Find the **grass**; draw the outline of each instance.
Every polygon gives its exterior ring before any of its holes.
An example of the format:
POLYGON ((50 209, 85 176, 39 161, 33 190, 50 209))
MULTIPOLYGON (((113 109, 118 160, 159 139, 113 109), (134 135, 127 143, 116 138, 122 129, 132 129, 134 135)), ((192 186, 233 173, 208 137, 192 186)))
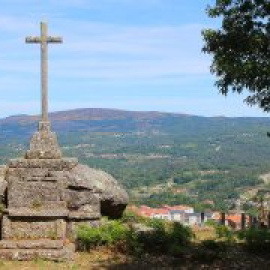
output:
MULTIPOLYGON (((144 220, 128 213, 121 221, 106 221, 100 230, 92 230, 82 227, 81 234, 81 238, 87 240, 85 249, 90 251, 77 252, 74 261, 57 263, 49 261, 39 260, 26 262, 10 261, 4 261, 0 262, 0 270, 63 270, 84 270, 109 269, 107 270, 126 269, 134 270, 153 269, 270 269, 270 260, 268 253, 264 254, 252 253, 244 247, 246 243, 239 241, 232 241, 231 236, 223 227, 216 229, 212 227, 196 228, 191 233, 195 235, 193 239, 190 234, 190 231, 179 225, 175 226, 171 223, 164 223, 154 220, 144 220), (122 223, 127 224, 132 221, 138 221, 145 222, 155 228, 157 233, 152 233, 145 239, 132 238, 130 244, 141 244, 140 248, 142 252, 137 252, 132 245, 132 250, 123 248, 123 242, 122 235, 130 236, 124 228, 122 223)), ((253 231, 246 231, 241 237, 249 239, 253 246, 255 240, 265 238, 265 232, 256 231, 256 235, 253 231)))
POLYGON ((110 249, 106 247, 101 247, 88 252, 80 252, 76 253, 76 257, 74 261, 68 262, 55 262, 40 260, 18 262, 20 261, 0 261, 0 269, 3 270, 78 270, 87 270, 108 269, 108 267, 116 265, 122 265, 126 264, 131 263, 131 257, 123 255, 124 254, 117 253, 110 249))
POLYGON ((135 270, 174 269, 263 269, 270 269, 270 261, 268 257, 263 258, 255 255, 252 256, 248 253, 241 251, 237 247, 228 253, 217 256, 208 246, 206 250, 201 250, 187 254, 177 259, 170 257, 161 255, 157 256, 146 254, 139 258, 135 258, 132 256, 119 253, 107 247, 99 247, 89 252, 80 252, 76 253, 75 261, 69 262, 63 262, 59 263, 47 261, 39 260, 27 262, 7 261, 0 262, 0 269, 3 270, 104 270, 119 270, 124 269, 135 270))

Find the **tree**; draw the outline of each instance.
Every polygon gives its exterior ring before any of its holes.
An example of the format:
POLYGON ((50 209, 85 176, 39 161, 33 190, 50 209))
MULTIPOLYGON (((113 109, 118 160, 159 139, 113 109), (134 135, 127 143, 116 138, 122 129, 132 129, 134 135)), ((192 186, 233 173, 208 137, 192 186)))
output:
POLYGON ((213 59, 211 67, 211 72, 217 76, 216 86, 224 96, 231 92, 241 93, 247 90, 249 94, 245 101, 251 105, 257 105, 265 111, 270 111, 270 0, 216 0, 215 6, 208 6, 207 11, 209 18, 222 18, 222 26, 218 29, 207 29, 202 32, 205 44, 204 43, 203 52, 213 55, 213 59))

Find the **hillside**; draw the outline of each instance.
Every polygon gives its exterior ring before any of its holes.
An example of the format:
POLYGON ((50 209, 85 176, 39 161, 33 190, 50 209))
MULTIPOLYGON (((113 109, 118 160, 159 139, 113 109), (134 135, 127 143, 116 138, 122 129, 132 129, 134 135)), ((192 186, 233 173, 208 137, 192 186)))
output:
MULTIPOLYGON (((78 109, 67 111, 51 113, 52 129, 58 133, 59 141, 66 155, 78 157, 80 161, 93 167, 101 168, 113 174, 130 192, 133 200, 155 205, 165 202, 172 203, 190 203, 196 205, 204 200, 213 201, 218 209, 226 207, 236 198, 265 184, 259 176, 270 172, 270 141, 266 134, 270 127, 270 120, 266 118, 245 118, 203 117, 188 115, 157 112, 137 112, 107 109, 78 109)), ((0 119, 0 161, 3 165, 7 160, 23 154, 28 145, 30 137, 36 129, 38 116, 19 115, 0 119)))

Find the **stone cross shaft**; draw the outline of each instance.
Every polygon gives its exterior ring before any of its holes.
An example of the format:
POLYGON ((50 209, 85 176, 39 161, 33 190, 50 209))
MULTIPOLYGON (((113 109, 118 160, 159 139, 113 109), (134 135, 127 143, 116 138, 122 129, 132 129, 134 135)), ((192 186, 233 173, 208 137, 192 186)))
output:
POLYGON ((39 37, 31 37, 33 36, 26 37, 26 43, 39 43, 41 46, 41 100, 42 98, 41 107, 42 114, 41 117, 41 122, 49 122, 48 117, 48 43, 61 43, 63 42, 61 37, 54 37, 48 36, 48 27, 47 23, 42 22, 40 23, 41 31, 41 36, 39 37))

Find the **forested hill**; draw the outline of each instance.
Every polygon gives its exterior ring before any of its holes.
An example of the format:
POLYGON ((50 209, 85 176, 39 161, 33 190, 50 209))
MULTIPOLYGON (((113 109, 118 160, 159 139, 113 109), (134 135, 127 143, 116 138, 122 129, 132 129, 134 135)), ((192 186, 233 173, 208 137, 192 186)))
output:
MULTIPOLYGON (((203 117, 183 114, 156 112, 124 111, 125 110, 108 109, 91 108, 87 109, 77 109, 66 111, 54 112, 49 115, 54 131, 65 132, 69 131, 76 132, 81 131, 114 132, 149 132, 153 131, 168 132, 181 132, 181 134, 194 135, 197 133, 204 134, 208 134, 212 132, 222 134, 230 132, 235 128, 240 132, 242 131, 247 132, 250 126, 252 132, 257 129, 256 133, 265 129, 266 126, 270 125, 270 118, 229 118, 221 116, 215 117, 203 117)), ((0 119, 0 127, 3 133, 7 132, 16 136, 19 131, 21 136, 33 132, 36 128, 39 116, 21 115, 16 115, 0 119)))
MULTIPOLYGON (((261 185, 266 185, 259 179, 259 175, 270 172, 270 140, 267 136, 267 132, 270 131, 270 118, 238 118, 216 117, 203 117, 188 115, 157 112, 136 112, 107 109, 78 109, 67 111, 51 113, 52 129, 57 132, 59 141, 65 154, 71 156, 78 157, 80 161, 94 167, 101 168, 111 173, 123 183, 136 198, 150 204, 158 202, 188 202, 193 203, 204 200, 213 200, 217 203, 238 197, 261 185)), ((0 163, 5 164, 7 160, 23 154, 28 147, 29 141, 37 126, 38 116, 19 115, 0 119, 0 163)))

